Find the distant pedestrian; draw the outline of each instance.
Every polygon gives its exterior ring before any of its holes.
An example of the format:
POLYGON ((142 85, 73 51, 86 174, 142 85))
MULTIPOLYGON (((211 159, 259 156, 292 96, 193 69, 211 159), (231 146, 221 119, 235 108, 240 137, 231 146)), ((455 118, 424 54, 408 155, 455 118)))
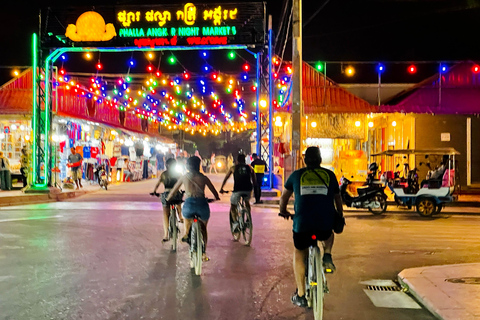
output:
POLYGON ((209 172, 210 174, 212 173, 212 169, 216 172, 214 173, 218 173, 216 167, 216 160, 215 153, 212 152, 212 154, 210 160, 211 164, 210 162, 210 168, 209 172))
POLYGON ((3 190, 12 190, 12 183, 11 178, 10 165, 8 160, 4 155, 4 153, 0 151, 0 189, 3 190))
POLYGON ((27 180, 29 169, 29 156, 28 156, 26 147, 23 147, 21 150, 22 155, 21 156, 21 167, 20 171, 22 176, 23 184, 24 189, 27 185, 27 180))
POLYGON ((202 158, 198 150, 196 150, 194 154, 194 156, 198 157, 201 161, 200 169, 200 173, 204 174, 203 163, 204 163, 202 158))
POLYGON ((161 171, 165 170, 165 155, 162 153, 157 153, 156 156, 156 163, 157 171, 161 171))
POLYGON ((251 166, 252 166, 256 176, 256 182, 257 182, 254 188, 255 200, 255 204, 260 204, 264 202, 262 201, 261 200, 261 187, 263 183, 264 175, 267 170, 267 165, 265 161, 259 158, 257 154, 255 153, 253 154, 252 155, 253 161, 251 162, 251 166))
POLYGON ((80 154, 76 152, 76 150, 73 146, 71 149, 71 153, 68 157, 69 164, 67 166, 71 167, 72 178, 75 182, 77 187, 76 190, 79 190, 80 187, 84 188, 83 187, 81 183, 82 175, 81 169, 83 158, 80 154))
POLYGON ((230 153, 227 158, 227 171, 230 170, 231 167, 233 167, 234 163, 233 155, 230 153))

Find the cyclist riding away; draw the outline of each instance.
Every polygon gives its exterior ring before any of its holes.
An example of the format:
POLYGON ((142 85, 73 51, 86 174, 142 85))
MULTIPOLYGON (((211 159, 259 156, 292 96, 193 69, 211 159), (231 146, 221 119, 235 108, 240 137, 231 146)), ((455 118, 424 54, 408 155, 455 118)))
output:
MULTIPOLYGON (((176 160, 171 158, 166 161, 166 171, 162 172, 156 185, 153 192, 155 194, 161 183, 163 183, 165 188, 164 192, 161 195, 161 201, 163 206, 164 220, 163 227, 164 225, 164 237, 162 241, 163 242, 169 241, 168 235, 168 231, 170 211, 170 205, 168 205, 166 199, 169 194, 181 175, 175 170, 176 160)), ((178 220, 183 224, 183 219, 181 215, 181 206, 180 202, 183 195, 177 191, 172 198, 176 203, 175 205, 178 216, 178 220)))
MULTIPOLYGON (((202 231, 205 247, 205 251, 207 244, 207 224, 210 217, 210 209, 204 191, 206 186, 210 189, 216 200, 220 200, 219 196, 215 188, 209 178, 200 173, 200 167, 201 159, 195 156, 189 157, 186 164, 188 172, 177 181, 166 200, 168 203, 174 199, 173 194, 179 190, 182 185, 184 185, 186 198, 183 208, 183 215, 186 220, 185 223, 185 234, 181 241, 187 243, 194 216, 197 215, 201 221, 202 231)), ((204 252, 203 258, 206 262, 208 259, 204 252)))
POLYGON ((245 201, 246 209, 250 212, 251 210, 249 200, 250 200, 253 187, 256 183, 256 179, 255 174, 253 170, 250 166, 246 164, 246 158, 244 154, 239 154, 237 158, 237 164, 231 167, 227 173, 225 177, 221 186, 220 193, 225 193, 223 188, 229 178, 233 173, 234 179, 234 186, 231 198, 231 202, 230 213, 232 218, 233 224, 233 228, 232 232, 234 232, 238 225, 238 219, 237 204, 242 196, 245 201))
POLYGON ((335 270, 331 253, 334 240, 333 232, 335 208, 343 218, 343 210, 338 181, 333 172, 320 166, 321 162, 321 155, 318 147, 308 147, 305 153, 304 160, 306 167, 292 173, 285 184, 285 188, 280 200, 280 215, 287 215, 287 205, 290 197, 294 193, 295 201, 295 214, 293 218, 294 264, 294 272, 297 289, 292 298, 292 303, 298 306, 307 307, 307 302, 305 296, 305 262, 308 255, 308 248, 312 245, 312 241, 325 241, 323 264, 326 269, 335 270), (315 234, 316 240, 312 239, 315 234))

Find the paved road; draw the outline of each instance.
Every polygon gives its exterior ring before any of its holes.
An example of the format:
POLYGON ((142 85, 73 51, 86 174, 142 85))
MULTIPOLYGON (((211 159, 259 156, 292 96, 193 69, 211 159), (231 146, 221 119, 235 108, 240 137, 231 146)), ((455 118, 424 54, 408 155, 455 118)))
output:
MULTIPOLYGON (((0 319, 210 319, 313 319, 311 312, 293 306, 289 301, 294 288, 291 261, 291 223, 277 217, 277 209, 254 208, 254 236, 252 248, 233 242, 228 231, 228 196, 212 206, 212 216, 209 226, 209 255, 212 260, 206 263, 201 277, 194 276, 189 267, 186 247, 182 245, 177 253, 171 253, 168 245, 161 245, 162 231, 159 201, 148 196, 155 181, 126 184, 67 202, 0 208, 0 319)), ((387 308, 376 307, 373 300, 369 299, 360 282, 373 279, 396 279, 398 272, 405 268, 452 263, 479 262, 480 258, 478 228, 480 221, 479 216, 441 214, 437 218, 425 220, 414 213, 389 213, 378 217, 360 211, 348 213, 346 231, 335 240, 334 257, 339 272, 328 277, 330 293, 326 298, 326 319, 435 319, 425 309, 387 308)), ((212 179, 218 184, 220 177, 212 179)))

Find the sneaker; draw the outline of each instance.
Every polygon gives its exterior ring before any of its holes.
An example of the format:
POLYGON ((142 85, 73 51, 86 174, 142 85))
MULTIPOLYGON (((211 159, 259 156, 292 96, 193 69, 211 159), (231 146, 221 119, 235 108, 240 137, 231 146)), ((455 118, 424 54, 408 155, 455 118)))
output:
POLYGON ((334 264, 332 259, 332 255, 328 253, 325 253, 323 259, 323 266, 326 273, 332 273, 336 271, 336 268, 334 264))
POLYGON ((294 305, 305 308, 308 307, 308 304, 305 296, 300 297, 298 294, 297 290, 292 297, 291 300, 291 301, 294 305))
POLYGON ((254 204, 263 204, 263 201, 261 200, 254 202, 254 204))
POLYGON ((185 243, 189 243, 189 237, 183 237, 182 236, 181 241, 185 243))

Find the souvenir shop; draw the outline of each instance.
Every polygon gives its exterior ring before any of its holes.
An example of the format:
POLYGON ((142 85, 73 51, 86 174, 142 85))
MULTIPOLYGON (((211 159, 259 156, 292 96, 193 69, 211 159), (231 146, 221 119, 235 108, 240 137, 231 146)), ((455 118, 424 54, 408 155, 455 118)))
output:
POLYGON ((128 182, 151 178, 156 175, 156 153, 160 150, 170 150, 176 146, 142 134, 111 127, 107 125, 90 121, 86 121, 72 118, 56 117, 53 122, 52 139, 55 147, 53 157, 55 164, 53 171, 55 175, 52 180, 52 184, 62 187, 73 187, 70 169, 67 165, 68 157, 71 153, 70 149, 75 147, 75 152, 81 154, 83 158, 82 176, 87 183, 96 184, 95 168, 103 164, 109 176, 109 183, 116 183, 125 182, 126 177, 128 182), (131 174, 127 175, 127 169, 131 174))

